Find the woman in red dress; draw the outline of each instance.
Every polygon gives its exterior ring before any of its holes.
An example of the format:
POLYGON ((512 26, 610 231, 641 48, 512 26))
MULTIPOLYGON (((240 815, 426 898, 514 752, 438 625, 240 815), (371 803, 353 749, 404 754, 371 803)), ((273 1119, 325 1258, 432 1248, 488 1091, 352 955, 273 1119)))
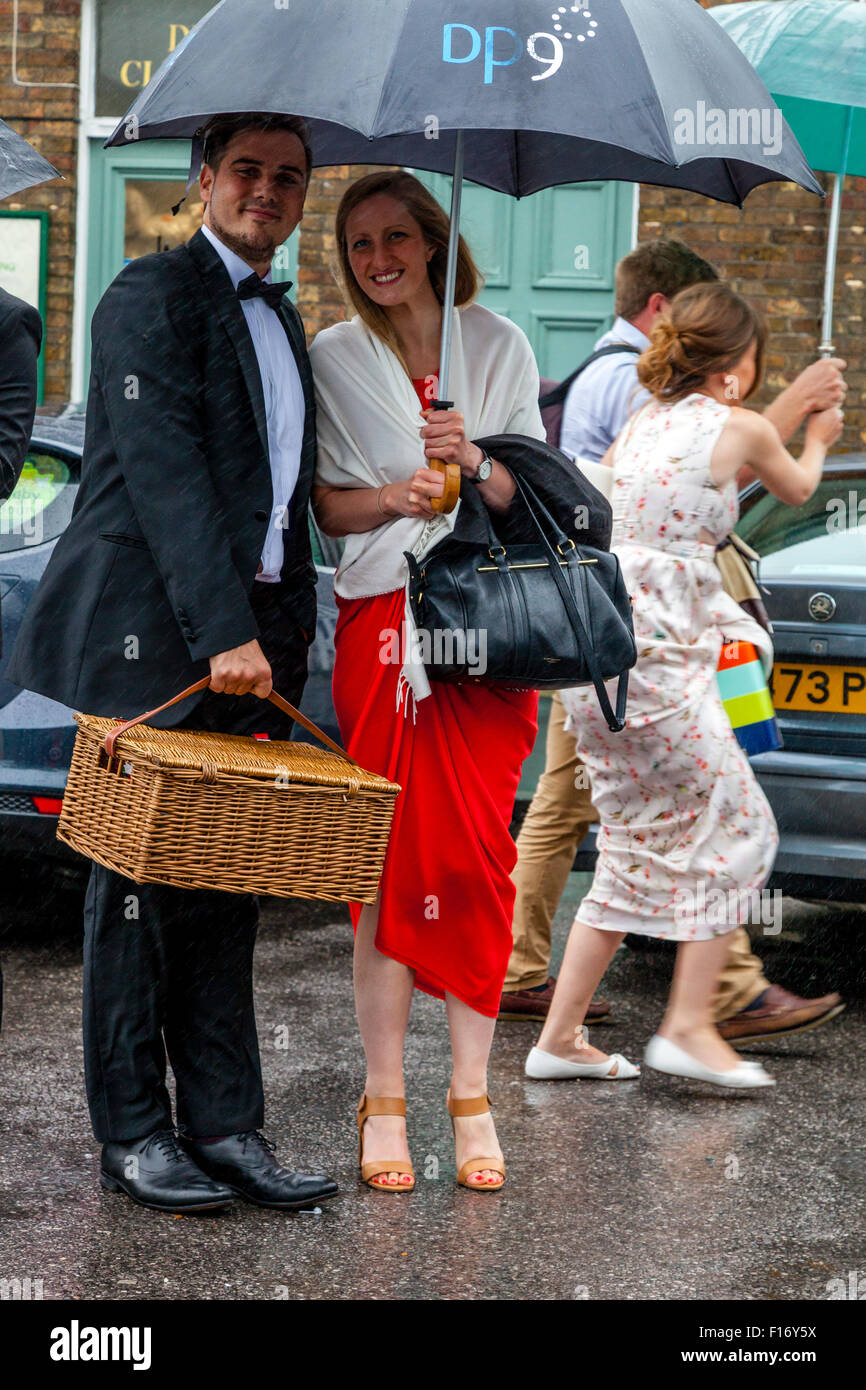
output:
POLYGON ((442 517, 429 504, 443 492, 442 475, 423 465, 432 458, 456 463, 492 513, 507 512, 515 489, 510 473, 469 439, 502 432, 545 438, 538 408, 538 373, 528 341, 515 325, 472 302, 479 286, 478 272, 461 238, 453 328, 451 391, 463 410, 431 411, 437 388, 448 217, 412 175, 388 171, 364 178, 346 193, 337 215, 336 236, 346 290, 356 316, 318 335, 311 350, 318 402, 319 466, 313 497, 318 523, 327 535, 347 537, 335 584, 339 612, 333 685, 336 712, 347 749, 360 764, 401 784, 377 905, 354 905, 356 1011, 367 1061, 366 1085, 358 1116, 363 1179, 381 1191, 410 1191, 414 1184, 405 1126, 403 1052, 413 987, 445 1000, 453 1057, 449 1105, 454 1124, 459 1183, 476 1190, 496 1190, 504 1183, 504 1165, 487 1099, 487 1063, 510 949, 515 849, 509 828, 521 767, 533 746, 537 723, 536 693, 427 681, 407 606, 405 550, 420 557, 450 531, 459 510, 442 517))

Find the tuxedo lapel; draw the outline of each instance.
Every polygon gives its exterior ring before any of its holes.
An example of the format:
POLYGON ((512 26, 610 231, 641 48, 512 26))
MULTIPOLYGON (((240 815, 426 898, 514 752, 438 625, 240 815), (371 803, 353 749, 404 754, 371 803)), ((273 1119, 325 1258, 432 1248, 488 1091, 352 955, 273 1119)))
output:
POLYGON ((302 323, 296 310, 287 306, 284 300, 278 311, 281 320, 285 328, 298 370, 303 392, 305 405, 305 439, 309 431, 314 415, 314 395, 312 375, 302 323))
POLYGON ((305 390, 304 394, 306 399, 305 367, 306 347, 296 326, 295 320, 290 311, 285 307, 285 298, 277 311, 288 337, 305 390))
POLYGON ((200 229, 188 243, 188 249, 205 284, 206 291, 228 333, 237 354, 253 407, 257 429, 265 461, 269 463, 269 451, 265 405, 260 372, 252 340, 241 305, 228 274, 219 256, 200 229))

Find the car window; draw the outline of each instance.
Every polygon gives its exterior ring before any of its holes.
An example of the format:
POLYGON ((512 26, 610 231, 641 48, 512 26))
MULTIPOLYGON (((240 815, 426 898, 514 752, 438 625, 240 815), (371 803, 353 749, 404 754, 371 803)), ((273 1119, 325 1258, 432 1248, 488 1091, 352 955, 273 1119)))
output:
POLYGON ((29 450, 18 482, 10 497, 0 505, 0 554, 12 552, 39 545, 58 538, 70 520, 76 495, 79 474, 77 461, 51 452, 36 445, 29 450))
POLYGON ((774 576, 823 573, 829 576, 863 578, 866 574, 866 472, 852 472, 823 479, 815 493, 803 507, 794 508, 765 493, 747 510, 736 528, 741 537, 762 556, 761 575, 769 580, 774 576))

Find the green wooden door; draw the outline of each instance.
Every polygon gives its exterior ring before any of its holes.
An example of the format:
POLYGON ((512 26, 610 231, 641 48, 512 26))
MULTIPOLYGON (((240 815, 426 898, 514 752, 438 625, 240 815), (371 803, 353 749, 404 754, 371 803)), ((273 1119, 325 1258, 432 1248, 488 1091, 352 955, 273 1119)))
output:
MULTIPOLYGON (((88 326, 101 295, 126 263, 137 256, 170 248, 188 240, 201 224, 202 206, 197 183, 174 218, 170 209, 184 194, 189 172, 189 141, 156 141, 105 150, 99 141, 90 142, 90 204, 86 307, 88 326)), ((274 254, 273 271, 276 278, 297 280, 297 251, 298 231, 274 254)), ((87 330, 84 382, 88 382, 90 343, 87 330)))
MULTIPOLYGON (((480 302, 515 321, 526 333, 535 351, 542 376, 562 379, 591 351, 594 341, 612 324, 614 315, 614 271, 617 261, 632 248, 634 185, 611 182, 591 182, 550 188, 520 201, 467 182, 464 188, 461 228, 487 281, 480 302)), ((450 206, 450 179, 443 175, 418 174, 447 210, 450 206)))

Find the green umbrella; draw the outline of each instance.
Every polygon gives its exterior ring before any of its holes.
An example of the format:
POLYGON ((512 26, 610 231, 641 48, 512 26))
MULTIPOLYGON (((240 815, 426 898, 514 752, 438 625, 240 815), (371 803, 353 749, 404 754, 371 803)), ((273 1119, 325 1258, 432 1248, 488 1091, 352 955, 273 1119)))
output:
POLYGON ((719 5, 709 11, 727 32, 760 75, 794 131, 811 166, 835 173, 825 273, 821 355, 832 356, 833 302, 843 184, 845 175, 866 175, 866 4, 861 0, 750 0, 746 3, 719 5))

